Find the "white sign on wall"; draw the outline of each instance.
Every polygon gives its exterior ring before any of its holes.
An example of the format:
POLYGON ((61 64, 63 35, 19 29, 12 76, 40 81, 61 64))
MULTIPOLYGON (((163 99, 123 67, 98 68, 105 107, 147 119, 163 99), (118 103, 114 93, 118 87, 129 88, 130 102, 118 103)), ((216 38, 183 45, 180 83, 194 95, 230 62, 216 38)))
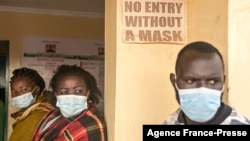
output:
MULTIPOLYGON (((22 66, 30 68, 37 70, 40 75, 44 78, 46 85, 46 89, 50 90, 49 86, 49 82, 54 72, 58 66, 63 64, 76 65, 81 67, 92 74, 96 79, 98 87, 104 95, 104 42, 101 40, 87 40, 69 39, 42 37, 27 36, 23 38, 22 62, 22 66)), ((104 100, 99 100, 102 102, 104 100)))
POLYGON ((122 30, 123 34, 123 41, 127 43, 168 43, 185 44, 186 40, 186 0, 123 0, 123 17, 122 15, 123 20, 122 22, 123 26, 122 30))

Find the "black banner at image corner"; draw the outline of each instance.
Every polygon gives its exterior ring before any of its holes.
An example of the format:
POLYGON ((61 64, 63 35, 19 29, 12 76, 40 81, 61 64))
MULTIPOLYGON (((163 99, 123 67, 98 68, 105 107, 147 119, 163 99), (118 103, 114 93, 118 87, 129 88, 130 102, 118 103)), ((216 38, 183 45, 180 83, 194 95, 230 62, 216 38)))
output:
POLYGON ((170 137, 220 137, 250 137, 250 125, 143 125, 143 141, 161 141, 165 140, 170 137))

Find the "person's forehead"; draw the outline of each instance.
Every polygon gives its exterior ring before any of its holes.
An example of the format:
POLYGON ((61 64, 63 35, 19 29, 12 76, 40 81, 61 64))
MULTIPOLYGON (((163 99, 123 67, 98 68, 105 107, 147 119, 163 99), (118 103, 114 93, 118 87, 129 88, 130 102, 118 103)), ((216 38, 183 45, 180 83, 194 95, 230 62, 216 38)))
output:
POLYGON ((186 62, 196 60, 202 60, 206 59, 210 60, 211 58, 218 59, 221 61, 222 61, 219 56, 216 52, 202 52, 194 50, 188 50, 184 52, 180 58, 180 61, 184 61, 186 62))
POLYGON ((33 81, 28 77, 24 76, 20 76, 15 78, 12 80, 12 83, 22 82, 25 83, 33 83, 33 81))
POLYGON ((81 77, 74 74, 71 74, 63 76, 61 79, 60 78, 57 84, 65 84, 65 82, 76 82, 80 83, 78 82, 82 83, 86 83, 84 79, 81 77))
POLYGON ((34 83, 30 78, 22 76, 23 77, 16 77, 16 78, 12 80, 11 87, 16 86, 29 86, 34 85, 35 81, 34 83))
POLYGON ((218 54, 214 53, 206 53, 200 52, 193 50, 189 50, 191 51, 186 51, 182 56, 179 61, 179 63, 177 69, 188 71, 186 70, 190 69, 195 70, 194 67, 197 69, 200 67, 211 69, 214 69, 223 71, 223 64, 221 59, 218 54))

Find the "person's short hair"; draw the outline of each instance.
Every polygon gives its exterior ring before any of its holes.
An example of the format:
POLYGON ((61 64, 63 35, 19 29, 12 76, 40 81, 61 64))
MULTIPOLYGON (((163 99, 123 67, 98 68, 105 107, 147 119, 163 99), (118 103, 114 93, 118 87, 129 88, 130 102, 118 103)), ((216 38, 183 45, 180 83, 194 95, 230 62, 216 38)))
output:
POLYGON ((214 53, 218 54, 222 62, 223 66, 223 71, 224 69, 224 61, 222 56, 218 49, 216 47, 209 43, 204 41, 194 41, 196 42, 192 42, 183 47, 179 52, 177 56, 176 64, 175 65, 175 70, 177 73, 177 69, 180 62, 180 60, 184 53, 191 50, 194 50, 198 52, 205 53, 214 53))

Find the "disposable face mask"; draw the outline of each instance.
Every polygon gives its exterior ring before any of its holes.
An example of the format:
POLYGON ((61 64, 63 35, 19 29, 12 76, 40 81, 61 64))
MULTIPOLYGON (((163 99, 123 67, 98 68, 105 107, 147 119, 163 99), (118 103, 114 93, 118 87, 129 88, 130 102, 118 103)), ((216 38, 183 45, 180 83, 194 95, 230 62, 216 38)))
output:
POLYGON ((12 104, 16 107, 21 108, 25 108, 29 106, 35 102, 35 99, 32 94, 36 87, 30 92, 28 92, 19 96, 12 98, 12 104))
POLYGON ((180 102, 180 105, 182 110, 185 114, 188 117, 192 120, 198 122, 204 122, 208 121, 213 118, 221 104, 221 94, 223 90, 218 90, 206 88, 205 87, 186 89, 178 89, 177 84, 176 86, 177 90, 178 90, 180 102))
POLYGON ((66 95, 61 95, 57 96, 57 101, 56 106, 59 107, 60 111, 64 117, 69 118, 67 117, 71 117, 80 113, 84 110, 87 109, 88 105, 87 107, 87 97, 85 96, 81 96, 72 94, 68 95, 70 94, 66 95))

